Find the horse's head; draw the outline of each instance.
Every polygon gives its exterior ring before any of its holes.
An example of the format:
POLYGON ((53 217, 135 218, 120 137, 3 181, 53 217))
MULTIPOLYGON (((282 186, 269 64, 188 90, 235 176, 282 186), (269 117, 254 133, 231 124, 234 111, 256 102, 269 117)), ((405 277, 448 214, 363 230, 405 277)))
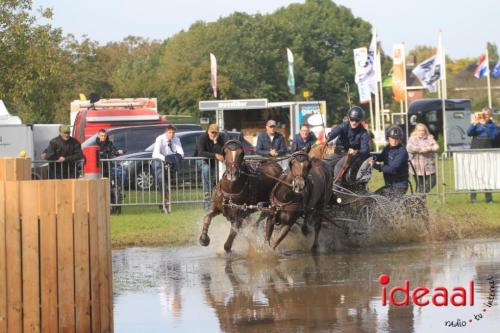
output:
POLYGON ((224 144, 223 148, 223 152, 226 169, 225 176, 227 180, 232 181, 236 181, 239 176, 240 172, 241 166, 244 160, 244 151, 241 142, 236 140, 229 140, 224 144))
POLYGON ((290 156, 289 166, 291 174, 293 178, 292 184, 292 188, 295 193, 303 193, 306 184, 305 180, 311 166, 311 161, 309 158, 308 154, 302 151, 298 151, 290 156))

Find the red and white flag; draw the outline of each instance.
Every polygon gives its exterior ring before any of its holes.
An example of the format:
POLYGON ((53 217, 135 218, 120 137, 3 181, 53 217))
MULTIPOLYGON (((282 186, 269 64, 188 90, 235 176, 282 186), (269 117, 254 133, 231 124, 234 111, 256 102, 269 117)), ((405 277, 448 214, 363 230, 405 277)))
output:
POLYGON ((214 97, 217 98, 217 63, 216 58, 214 54, 210 53, 210 57, 211 77, 211 84, 213 92, 214 97))

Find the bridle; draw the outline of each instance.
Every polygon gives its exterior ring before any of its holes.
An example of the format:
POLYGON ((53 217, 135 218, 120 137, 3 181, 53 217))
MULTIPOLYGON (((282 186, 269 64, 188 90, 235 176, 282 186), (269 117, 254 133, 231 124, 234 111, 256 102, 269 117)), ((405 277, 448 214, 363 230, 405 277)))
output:
POLYGON ((292 188, 294 192, 298 193, 302 193, 306 185, 305 176, 310 167, 310 162, 309 155, 304 151, 297 151, 290 156, 289 165, 290 172, 293 177, 292 184, 292 188), (294 169, 293 167, 294 163, 301 163, 301 174, 298 175, 294 174, 294 169), (307 166, 303 166, 305 162, 308 162, 307 166))
POLYGON ((230 177, 233 181, 239 177, 241 172, 241 164, 243 163, 244 153, 242 145, 239 141, 235 140, 228 140, 224 145, 222 149, 224 156, 226 170, 223 174, 227 177, 230 177), (232 153, 232 159, 233 160, 229 161, 226 155, 226 150, 232 153), (241 152, 236 159, 236 154, 239 148, 241 152))

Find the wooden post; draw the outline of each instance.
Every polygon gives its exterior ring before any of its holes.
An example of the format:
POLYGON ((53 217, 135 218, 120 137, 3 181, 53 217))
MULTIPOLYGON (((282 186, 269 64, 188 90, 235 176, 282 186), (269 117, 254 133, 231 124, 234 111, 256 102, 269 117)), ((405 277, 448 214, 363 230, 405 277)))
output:
POLYGON ((109 184, 107 180, 91 180, 79 179, 31 181, 31 160, 15 158, 11 159, 0 159, 0 333, 53 332, 85 332, 100 333, 113 332, 113 316, 111 250, 109 216, 109 184))

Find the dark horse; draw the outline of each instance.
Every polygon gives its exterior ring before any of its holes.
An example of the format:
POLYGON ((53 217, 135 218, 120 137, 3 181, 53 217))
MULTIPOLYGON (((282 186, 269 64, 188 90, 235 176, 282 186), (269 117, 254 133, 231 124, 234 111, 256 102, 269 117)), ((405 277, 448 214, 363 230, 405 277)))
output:
POLYGON ((302 229, 304 234, 307 234, 307 225, 314 224, 315 234, 312 250, 316 251, 318 247, 318 238, 321 227, 321 212, 328 203, 332 194, 331 184, 332 182, 332 176, 331 171, 327 164, 321 160, 309 157, 305 152, 296 152, 290 158, 289 169, 285 174, 281 176, 281 181, 276 184, 270 196, 270 202, 275 212, 266 220, 266 239, 269 244, 275 225, 281 224, 282 228, 277 240, 272 246, 274 250, 286 236, 299 217, 304 214, 304 224, 302 229))
POLYGON ((264 161, 257 167, 255 172, 251 172, 249 167, 244 160, 244 154, 242 146, 240 142, 235 140, 230 140, 223 146, 224 161, 226 169, 219 183, 216 185, 214 190, 215 194, 213 198, 207 214, 203 220, 203 228, 200 236, 199 241, 202 246, 208 246, 210 242, 208 231, 212 218, 222 213, 231 223, 231 229, 224 246, 226 253, 231 251, 233 241, 237 234, 237 230, 241 227, 243 220, 255 211, 250 209, 245 209, 240 206, 247 205, 255 205, 261 202, 267 202, 269 198, 269 194, 276 182, 276 180, 282 172, 282 168, 274 161, 264 161))

